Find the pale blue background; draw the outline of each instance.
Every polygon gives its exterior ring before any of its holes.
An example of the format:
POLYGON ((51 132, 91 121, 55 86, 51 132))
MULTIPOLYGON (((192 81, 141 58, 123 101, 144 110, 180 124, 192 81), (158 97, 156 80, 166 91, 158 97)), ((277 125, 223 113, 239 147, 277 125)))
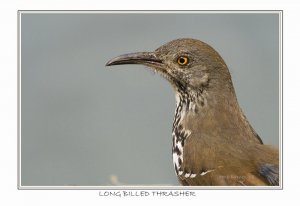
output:
POLYGON ((202 14, 22 14, 21 27, 21 46, 22 128, 21 138, 22 156, 21 185, 55 186, 70 185, 112 185, 110 175, 116 175, 122 184, 131 185, 178 185, 172 163, 171 146, 171 128, 175 106, 173 90, 167 81, 138 65, 131 65, 108 68, 104 66, 109 59, 121 54, 139 51, 151 51, 171 40, 184 37, 191 37, 207 42, 221 54, 230 69, 239 102, 250 122, 266 144, 271 144, 278 147, 279 141, 279 63, 279 14, 202 14))

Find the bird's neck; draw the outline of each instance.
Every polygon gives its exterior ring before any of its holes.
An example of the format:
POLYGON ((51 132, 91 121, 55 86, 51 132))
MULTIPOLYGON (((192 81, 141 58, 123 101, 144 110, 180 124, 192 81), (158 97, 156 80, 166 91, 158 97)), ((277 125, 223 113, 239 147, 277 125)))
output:
POLYGON ((256 134, 244 115, 239 106, 234 92, 227 92, 223 93, 211 91, 204 89, 202 90, 185 92, 181 90, 177 90, 176 95, 176 105, 175 116, 173 126, 173 134, 179 131, 183 131, 187 134, 190 134, 194 132, 201 133, 207 136, 224 136, 223 134, 227 132, 230 137, 236 136, 237 138, 241 137, 251 141, 257 142, 256 134))

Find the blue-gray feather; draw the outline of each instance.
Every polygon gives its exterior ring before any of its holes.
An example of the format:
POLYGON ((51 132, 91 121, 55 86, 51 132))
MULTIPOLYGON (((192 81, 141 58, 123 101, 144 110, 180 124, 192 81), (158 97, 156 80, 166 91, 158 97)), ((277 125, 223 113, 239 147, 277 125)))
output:
POLYGON ((258 170, 259 174, 265 178, 266 178, 269 183, 274 186, 279 185, 279 167, 277 165, 269 164, 263 164, 258 170))

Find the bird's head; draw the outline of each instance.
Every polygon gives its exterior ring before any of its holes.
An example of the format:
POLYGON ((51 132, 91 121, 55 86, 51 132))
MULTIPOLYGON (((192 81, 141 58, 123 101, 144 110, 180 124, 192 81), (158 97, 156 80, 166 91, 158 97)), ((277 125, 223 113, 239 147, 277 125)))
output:
POLYGON ((219 54, 211 47, 207 44, 201 41, 193 39, 176 39, 160 47, 153 52, 141 52, 122 55, 114 58, 105 65, 108 66, 126 64, 140 64, 145 65, 151 68, 155 71, 159 73, 171 83, 176 90, 196 91, 211 87, 228 87, 228 79, 231 85, 231 78, 229 72, 225 63, 219 54))

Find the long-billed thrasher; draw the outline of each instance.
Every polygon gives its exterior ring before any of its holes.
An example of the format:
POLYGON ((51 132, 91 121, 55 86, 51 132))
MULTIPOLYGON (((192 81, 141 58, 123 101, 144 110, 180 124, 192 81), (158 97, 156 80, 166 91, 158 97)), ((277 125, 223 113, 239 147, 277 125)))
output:
POLYGON ((238 103, 229 71, 222 57, 210 46, 202 41, 187 38, 174 40, 160 47, 153 52, 143 52, 126 54, 114 58, 108 62, 106 66, 126 64, 142 64, 151 68, 170 82, 175 91, 176 97, 176 104, 175 117, 172 130, 173 144, 172 152, 175 171, 181 184, 190 186, 213 185, 253 186, 258 185, 279 185, 279 157, 278 150, 264 144, 247 120, 238 103))

